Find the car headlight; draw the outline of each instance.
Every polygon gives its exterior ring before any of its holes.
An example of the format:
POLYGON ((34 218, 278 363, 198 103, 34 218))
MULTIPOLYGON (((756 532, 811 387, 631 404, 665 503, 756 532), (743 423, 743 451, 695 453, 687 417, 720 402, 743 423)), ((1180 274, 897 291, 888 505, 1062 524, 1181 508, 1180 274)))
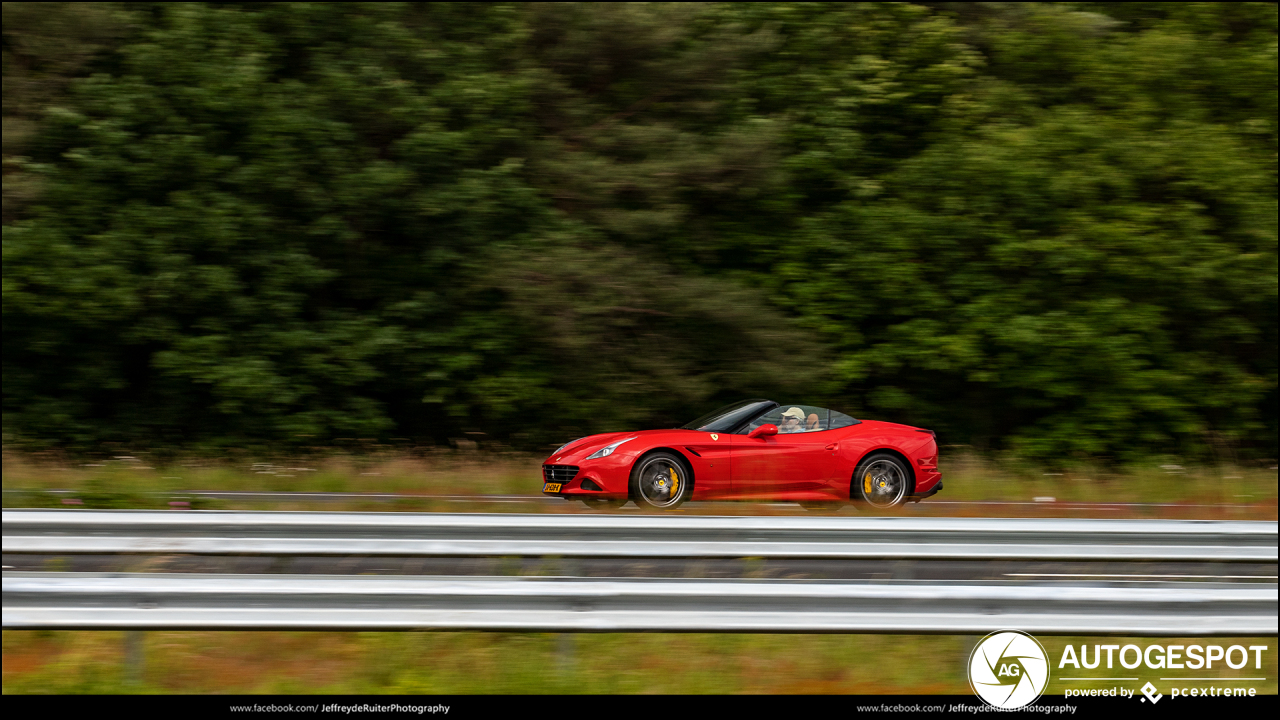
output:
POLYGON ((602 448, 593 453, 585 459, 594 459, 606 457, 612 454, 618 446, 626 442, 635 439, 639 436, 634 436, 613 443, 602 448))

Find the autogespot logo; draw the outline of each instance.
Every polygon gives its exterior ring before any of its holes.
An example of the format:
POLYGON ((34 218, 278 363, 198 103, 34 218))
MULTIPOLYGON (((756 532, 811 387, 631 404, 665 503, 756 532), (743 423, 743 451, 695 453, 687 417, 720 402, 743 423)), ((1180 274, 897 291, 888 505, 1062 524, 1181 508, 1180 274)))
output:
POLYGON ((1049 678, 1049 665, 1046 651, 1034 637, 1019 631, 1004 630, 989 634, 978 643, 971 654, 967 675, 974 693, 984 701, 997 708, 1008 710, 1024 707, 1038 699, 1047 686, 1049 678))

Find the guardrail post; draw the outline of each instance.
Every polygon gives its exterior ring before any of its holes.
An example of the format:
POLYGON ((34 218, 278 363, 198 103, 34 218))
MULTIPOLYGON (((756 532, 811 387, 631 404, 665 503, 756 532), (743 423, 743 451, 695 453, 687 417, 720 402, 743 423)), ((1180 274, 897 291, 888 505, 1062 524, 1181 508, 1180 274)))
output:
POLYGON ((125 634, 124 642, 125 648, 125 674, 127 683, 136 686, 141 684, 145 667, 144 642, 144 631, 136 630, 127 630, 125 634))

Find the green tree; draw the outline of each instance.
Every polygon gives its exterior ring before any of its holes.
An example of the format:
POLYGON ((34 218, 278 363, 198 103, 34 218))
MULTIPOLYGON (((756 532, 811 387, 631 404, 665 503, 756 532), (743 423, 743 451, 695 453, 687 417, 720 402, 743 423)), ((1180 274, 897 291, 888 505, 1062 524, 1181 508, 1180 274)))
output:
POLYGON ((755 4, 101 4, 92 6, 5 4, 4 421, 7 435, 71 444, 144 439, 164 444, 274 443, 391 435, 443 439, 466 428, 528 443, 553 442, 568 433, 676 423, 743 394, 793 397, 937 429, 946 441, 1048 456, 1241 450, 1276 453, 1276 6, 1260 4, 953 3, 755 4))

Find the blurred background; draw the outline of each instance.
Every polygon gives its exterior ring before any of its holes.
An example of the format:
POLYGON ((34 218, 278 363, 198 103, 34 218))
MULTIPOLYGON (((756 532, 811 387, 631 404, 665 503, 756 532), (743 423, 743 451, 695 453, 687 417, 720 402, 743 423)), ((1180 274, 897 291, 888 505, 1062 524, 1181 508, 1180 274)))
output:
POLYGON ((466 437, 532 450, 595 431, 680 424, 721 403, 763 394, 936 429, 941 442, 1035 458, 1124 458, 1158 453, 1237 462, 1277 457, 1277 9, 1272 3, 596 4, 300 4, 4 3, 3 407, 5 447, 302 448, 352 440, 437 444, 466 437))

